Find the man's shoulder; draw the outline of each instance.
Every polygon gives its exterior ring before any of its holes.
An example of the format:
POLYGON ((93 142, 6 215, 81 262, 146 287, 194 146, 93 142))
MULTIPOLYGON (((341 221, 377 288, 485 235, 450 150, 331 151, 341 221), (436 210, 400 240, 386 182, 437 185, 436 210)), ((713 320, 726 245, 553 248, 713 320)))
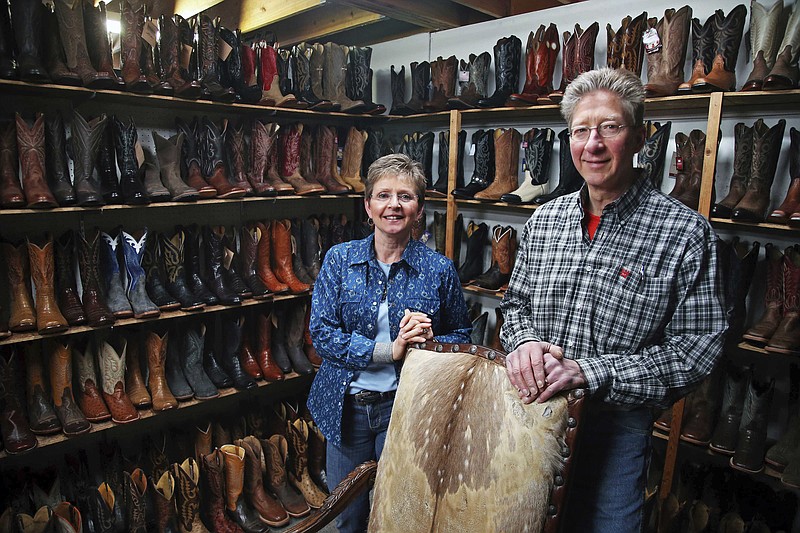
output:
POLYGON ((695 210, 676 199, 657 190, 653 190, 647 197, 644 203, 647 213, 654 223, 665 230, 670 229, 677 231, 691 233, 714 234, 713 230, 708 220, 695 210))

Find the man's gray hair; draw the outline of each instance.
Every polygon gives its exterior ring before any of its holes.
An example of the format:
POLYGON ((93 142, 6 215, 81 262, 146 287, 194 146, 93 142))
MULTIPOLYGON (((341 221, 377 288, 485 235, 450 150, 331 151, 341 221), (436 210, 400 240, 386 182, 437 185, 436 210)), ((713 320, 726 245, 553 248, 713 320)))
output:
POLYGON ((582 73, 571 82, 565 91, 561 104, 561 113, 570 128, 575 108, 583 96, 596 91, 607 91, 617 95, 627 119, 631 121, 630 125, 635 127, 643 125, 645 92, 641 79, 626 69, 603 68, 582 73))

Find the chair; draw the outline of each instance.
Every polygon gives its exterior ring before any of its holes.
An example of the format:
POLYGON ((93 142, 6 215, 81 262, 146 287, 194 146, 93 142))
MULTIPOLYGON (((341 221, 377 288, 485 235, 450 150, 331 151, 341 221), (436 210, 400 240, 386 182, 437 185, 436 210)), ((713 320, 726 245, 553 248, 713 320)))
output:
POLYGON ((409 349, 404 365, 380 465, 372 461, 362 464, 337 486, 316 513, 287 529, 282 533, 312 533, 318 531, 337 516, 357 494, 374 486, 369 532, 500 532, 537 531, 556 533, 562 515, 573 453, 576 445, 585 390, 576 390, 555 397, 544 403, 523 404, 506 377, 504 353, 480 346, 428 342, 409 349))

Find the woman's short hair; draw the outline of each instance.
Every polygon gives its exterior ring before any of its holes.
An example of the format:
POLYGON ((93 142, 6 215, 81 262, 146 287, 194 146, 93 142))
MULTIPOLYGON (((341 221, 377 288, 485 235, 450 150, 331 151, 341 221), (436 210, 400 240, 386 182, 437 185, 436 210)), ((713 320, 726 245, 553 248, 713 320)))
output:
POLYGON ((375 185, 379 181, 384 178, 391 177, 397 177, 410 182, 418 198, 418 203, 421 207, 424 202, 424 198, 426 187, 426 178, 421 164, 404 154, 396 153, 383 156, 376 160, 370 165, 365 182, 365 197, 370 198, 375 185))
POLYGON ((604 67, 580 74, 570 83, 565 91, 561 104, 561 114, 567 122, 568 126, 572 126, 572 120, 575 108, 582 97, 592 92, 605 90, 614 94, 618 97, 627 119, 631 121, 631 126, 638 126, 643 125, 645 93, 643 85, 639 77, 624 69, 615 69, 604 67))

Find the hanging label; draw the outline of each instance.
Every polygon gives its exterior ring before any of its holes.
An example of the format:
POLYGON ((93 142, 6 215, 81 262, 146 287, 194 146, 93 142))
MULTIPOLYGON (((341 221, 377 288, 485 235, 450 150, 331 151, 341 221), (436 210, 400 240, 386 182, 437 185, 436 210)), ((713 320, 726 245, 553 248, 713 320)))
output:
POLYGON ((469 154, 470 156, 474 156, 476 152, 476 148, 474 143, 470 147, 469 154))
POLYGON ((526 149, 528 146, 528 142, 526 141, 522 141, 521 146, 521 148, 526 149))
POLYGON ((193 51, 193 47, 187 44, 183 44, 181 47, 179 60, 181 68, 188 70, 190 65, 191 59, 191 55, 193 51))
POLYGON ((138 140, 135 145, 135 154, 137 162, 138 167, 142 167, 145 161, 144 153, 140 142, 138 140))
POLYGON ((651 54, 658 52, 662 49, 662 43, 658 34, 655 28, 650 28, 645 31, 642 38, 646 53, 651 54))
MULTIPOLYGON (((670 160, 669 173, 670 176, 675 177, 678 171, 677 165, 678 155, 677 157, 677 152, 673 152, 670 160)), ((681 169, 683 165, 681 160, 681 169)))
POLYGON ((230 250, 226 248, 224 254, 223 261, 224 269, 229 270, 233 259, 234 257, 234 253, 230 250))
POLYGON ((218 56, 222 61, 226 61, 232 50, 231 46, 220 37, 218 40, 218 56))
POLYGON ((470 81, 469 72, 468 70, 459 70, 458 79, 459 82, 468 82, 470 81))
POLYGON ((143 27, 141 37, 150 45, 152 49, 154 49, 157 41, 157 35, 158 29, 157 25, 155 21, 151 19, 146 21, 143 27))

